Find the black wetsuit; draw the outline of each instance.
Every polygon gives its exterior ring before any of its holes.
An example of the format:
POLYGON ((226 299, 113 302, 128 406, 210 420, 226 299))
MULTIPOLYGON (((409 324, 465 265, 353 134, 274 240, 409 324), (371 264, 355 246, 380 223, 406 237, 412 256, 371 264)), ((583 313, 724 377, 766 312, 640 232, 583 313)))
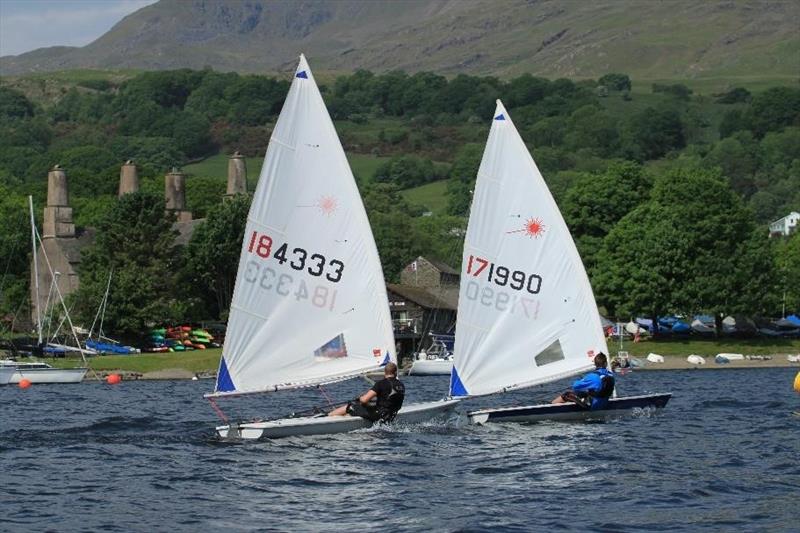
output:
POLYGON ((404 400, 405 388, 402 382, 396 378, 395 377, 385 378, 375 383, 371 389, 378 396, 375 405, 362 405, 358 399, 348 403, 347 413, 353 416, 358 416, 371 421, 391 422, 395 417, 402 406, 404 400))

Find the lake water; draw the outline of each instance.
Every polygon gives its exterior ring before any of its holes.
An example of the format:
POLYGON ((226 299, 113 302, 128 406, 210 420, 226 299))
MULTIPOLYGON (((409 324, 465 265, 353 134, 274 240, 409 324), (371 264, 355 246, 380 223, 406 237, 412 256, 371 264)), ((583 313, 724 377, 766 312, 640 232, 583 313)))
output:
MULTIPOLYGON (((98 383, 74 385, 36 385, 27 390, 0 386, 0 531, 75 531, 424 530, 447 531, 514 530, 700 531, 705 530, 794 531, 800 530, 800 421, 800 398, 791 388, 796 369, 722 370, 635 372, 619 379, 622 394, 671 390, 675 395, 662 415, 602 423, 469 426, 460 418, 416 427, 366 430, 350 434, 230 444, 216 440, 212 429, 219 421, 201 395, 214 385, 210 381, 126 382, 114 387, 98 383)), ((315 390, 220 402, 229 414, 280 414, 323 401, 315 390)), ((469 400, 469 408, 551 399, 566 382, 498 398, 469 400)), ((443 396, 447 377, 406 378, 409 402, 443 396)), ((328 389, 337 398, 350 399, 366 385, 354 380, 328 389)))

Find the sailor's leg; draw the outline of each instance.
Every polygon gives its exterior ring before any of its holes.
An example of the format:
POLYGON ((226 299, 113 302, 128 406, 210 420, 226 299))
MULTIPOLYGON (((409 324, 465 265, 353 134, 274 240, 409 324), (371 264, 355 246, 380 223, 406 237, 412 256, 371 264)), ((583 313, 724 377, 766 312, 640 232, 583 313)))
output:
POLYGON ((347 408, 347 404, 345 404, 335 409, 328 414, 328 416, 343 416, 347 414, 346 412, 347 408))

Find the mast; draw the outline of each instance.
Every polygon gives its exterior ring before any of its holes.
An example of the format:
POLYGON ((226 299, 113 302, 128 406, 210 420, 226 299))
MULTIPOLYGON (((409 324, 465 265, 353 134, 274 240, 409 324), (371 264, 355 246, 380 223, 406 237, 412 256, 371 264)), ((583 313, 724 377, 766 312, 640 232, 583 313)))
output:
POLYGON ((32 196, 28 195, 31 227, 32 243, 34 278, 35 293, 36 321, 38 336, 38 344, 41 345, 42 339, 41 321, 39 303, 39 291, 38 268, 37 250, 36 241, 37 241, 32 196))

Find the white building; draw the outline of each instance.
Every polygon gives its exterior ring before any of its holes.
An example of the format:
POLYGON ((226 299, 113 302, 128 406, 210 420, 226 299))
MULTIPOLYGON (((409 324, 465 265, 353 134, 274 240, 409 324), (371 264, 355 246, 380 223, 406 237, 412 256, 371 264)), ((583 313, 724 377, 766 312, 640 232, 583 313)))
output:
POLYGON ((784 217, 769 224, 769 231, 770 237, 775 236, 787 236, 796 231, 800 222, 800 213, 796 212, 792 212, 784 217))

